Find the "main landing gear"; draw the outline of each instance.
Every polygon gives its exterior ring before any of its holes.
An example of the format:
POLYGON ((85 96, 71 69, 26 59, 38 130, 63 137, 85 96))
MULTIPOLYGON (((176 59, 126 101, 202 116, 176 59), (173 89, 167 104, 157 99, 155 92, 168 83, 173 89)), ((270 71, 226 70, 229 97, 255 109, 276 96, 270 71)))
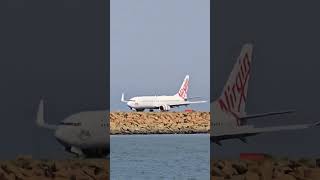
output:
POLYGON ((143 109, 136 109, 137 112, 143 112, 145 110, 143 109))

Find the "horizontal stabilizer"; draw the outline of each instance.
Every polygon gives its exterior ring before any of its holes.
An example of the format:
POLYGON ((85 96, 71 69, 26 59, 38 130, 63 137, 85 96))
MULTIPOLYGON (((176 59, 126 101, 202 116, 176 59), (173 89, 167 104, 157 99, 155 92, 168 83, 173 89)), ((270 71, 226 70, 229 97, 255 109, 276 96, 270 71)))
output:
POLYGON ((202 103, 206 103, 208 101, 203 101, 205 100, 201 101, 186 101, 187 104, 193 104, 202 103))
POLYGON ((168 104, 171 106, 169 107, 173 107, 186 106, 192 104, 205 103, 208 101, 185 101, 181 103, 168 104))
POLYGON ((277 126, 267 127, 259 128, 255 128, 248 130, 247 130, 244 132, 238 132, 236 131, 233 133, 228 134, 230 135, 247 136, 251 134, 259 134, 263 133, 272 132, 288 130, 294 130, 303 129, 312 128, 318 126, 320 126, 320 121, 310 124, 299 124, 295 125, 277 126))
POLYGON ((280 126, 269 127, 261 128, 256 128, 250 131, 250 133, 259 133, 274 132, 278 131, 291 130, 306 129, 310 127, 310 125, 308 124, 299 124, 297 125, 280 126))
POLYGON ((241 117, 240 116, 240 120, 245 120, 257 118, 269 116, 279 115, 293 113, 296 111, 294 110, 288 110, 288 111, 272 112, 257 114, 252 115, 248 115, 241 117))
POLYGON ((197 96, 195 97, 189 97, 188 100, 193 99, 198 99, 203 97, 197 96))

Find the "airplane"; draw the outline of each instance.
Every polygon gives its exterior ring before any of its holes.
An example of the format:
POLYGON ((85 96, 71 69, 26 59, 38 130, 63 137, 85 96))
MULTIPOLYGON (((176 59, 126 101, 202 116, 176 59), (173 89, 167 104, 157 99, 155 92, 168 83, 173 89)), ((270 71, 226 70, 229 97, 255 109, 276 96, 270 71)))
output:
POLYGON ((310 128, 315 127, 320 125, 320 121, 316 122, 312 124, 304 124, 281 126, 266 127, 258 128, 247 124, 247 120, 264 117, 292 113, 295 111, 289 110, 290 111, 272 112, 257 114, 247 115, 245 109, 247 98, 248 85, 250 76, 250 71, 252 67, 252 62, 253 44, 245 44, 242 49, 240 54, 226 83, 224 87, 221 95, 218 99, 213 102, 211 106, 212 110, 211 133, 210 138, 211 142, 221 146, 222 145, 221 141, 232 139, 238 139, 245 143, 247 143, 246 137, 268 132, 280 131, 285 130, 293 130, 310 128))
POLYGON ((38 127, 49 129, 54 131, 54 135, 57 141, 63 146, 65 151, 74 154, 78 157, 85 158, 106 158, 110 153, 109 142, 109 126, 107 122, 107 111, 91 111, 81 112, 71 115, 65 119, 57 125, 47 124, 44 120, 44 101, 41 99, 38 109, 36 123, 38 127))
POLYGON ((187 106, 191 104, 204 103, 207 101, 189 101, 190 99, 199 98, 199 97, 188 98, 189 76, 190 75, 186 75, 182 84, 179 90, 175 95, 171 96, 142 96, 134 97, 128 100, 124 100, 124 93, 122 93, 121 102, 127 103, 127 106, 132 110, 139 112, 141 112, 148 108, 151 113, 154 109, 158 109, 161 111, 168 111, 172 108, 182 106, 187 106))

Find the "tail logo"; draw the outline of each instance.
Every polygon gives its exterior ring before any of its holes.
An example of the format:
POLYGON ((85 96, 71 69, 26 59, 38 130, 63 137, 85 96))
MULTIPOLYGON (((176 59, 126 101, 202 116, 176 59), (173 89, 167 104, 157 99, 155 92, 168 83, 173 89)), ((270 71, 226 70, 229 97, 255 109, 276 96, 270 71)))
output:
POLYGON ((250 62, 248 53, 247 52, 242 60, 242 62, 240 58, 238 68, 241 70, 238 70, 237 74, 234 81, 227 85, 227 87, 223 94, 225 94, 218 100, 221 110, 228 112, 240 112, 241 110, 241 104, 246 102, 246 86, 248 83, 250 72, 250 62))
POLYGON ((183 85, 180 89, 178 93, 179 96, 184 99, 187 99, 187 95, 188 87, 189 82, 187 78, 183 85))

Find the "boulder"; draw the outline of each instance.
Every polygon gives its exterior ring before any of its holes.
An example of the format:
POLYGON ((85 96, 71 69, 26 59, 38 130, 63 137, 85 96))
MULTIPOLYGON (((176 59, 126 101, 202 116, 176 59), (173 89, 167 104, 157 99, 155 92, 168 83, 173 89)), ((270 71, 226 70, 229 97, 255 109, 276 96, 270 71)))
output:
POLYGON ((146 112, 110 112, 110 134, 141 134, 170 133, 178 134, 191 133, 209 133, 210 127, 210 112, 152 112, 154 113, 146 112))

